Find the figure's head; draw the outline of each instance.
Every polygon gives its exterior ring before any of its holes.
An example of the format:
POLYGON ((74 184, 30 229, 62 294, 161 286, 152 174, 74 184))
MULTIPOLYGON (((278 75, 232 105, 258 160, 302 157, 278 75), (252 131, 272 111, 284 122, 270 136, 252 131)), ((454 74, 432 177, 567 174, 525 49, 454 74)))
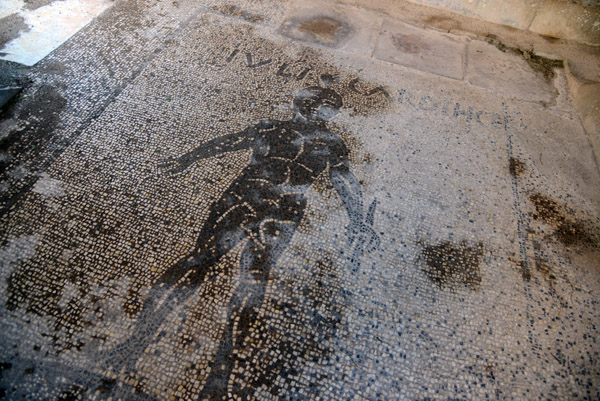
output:
POLYGON ((293 101, 294 110, 309 121, 322 120, 327 121, 336 116, 343 104, 341 96, 332 89, 314 86, 300 90, 296 95, 293 101))

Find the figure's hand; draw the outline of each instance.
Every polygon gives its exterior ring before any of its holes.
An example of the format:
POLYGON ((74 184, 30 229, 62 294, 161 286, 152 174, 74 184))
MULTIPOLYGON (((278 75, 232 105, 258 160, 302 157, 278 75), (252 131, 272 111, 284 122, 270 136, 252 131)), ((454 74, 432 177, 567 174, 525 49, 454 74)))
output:
POLYGON ((346 228, 346 233, 349 241, 349 245, 351 245, 356 241, 357 246, 364 245, 364 250, 368 252, 374 251, 379 248, 380 242, 379 235, 375 232, 371 226, 364 223, 363 221, 359 223, 353 223, 349 224, 346 228))

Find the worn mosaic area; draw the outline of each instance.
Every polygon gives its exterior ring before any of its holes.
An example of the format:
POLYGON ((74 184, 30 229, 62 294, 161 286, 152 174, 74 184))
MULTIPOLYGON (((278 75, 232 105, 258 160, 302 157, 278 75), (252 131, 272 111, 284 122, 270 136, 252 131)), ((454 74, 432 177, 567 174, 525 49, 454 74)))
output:
MULTIPOLYGON (((19 179, 12 163, 35 164, 12 156, 14 143, 3 143, 3 160, 11 171, 3 189, 0 298, 1 324, 0 397, 7 399, 97 400, 168 399, 246 400, 349 399, 598 399, 599 241, 598 197, 600 178, 579 123, 568 111, 494 97, 482 90, 337 50, 322 37, 323 31, 345 32, 346 26, 327 17, 297 21, 299 28, 319 30, 299 39, 285 36, 284 13, 263 14, 263 2, 244 7, 212 2, 207 8, 153 4, 158 27, 170 35, 165 44, 151 44, 130 57, 137 67, 130 76, 108 62, 96 72, 76 69, 57 90, 38 77, 38 96, 43 93, 61 103, 52 118, 58 128, 47 136, 52 145, 30 156, 45 162, 43 172, 24 168, 19 179), (79 99, 68 92, 80 81, 99 85, 105 75, 113 80, 100 94, 79 99), (75 116, 79 106, 93 117, 75 116)), ((79 42, 111 34, 101 20, 39 66, 41 74, 53 65, 79 65, 72 52, 93 58, 79 42)), ((16 105, 3 115, 3 125, 18 121, 16 105)), ((128 10, 116 6, 110 11, 124 20, 128 10)))

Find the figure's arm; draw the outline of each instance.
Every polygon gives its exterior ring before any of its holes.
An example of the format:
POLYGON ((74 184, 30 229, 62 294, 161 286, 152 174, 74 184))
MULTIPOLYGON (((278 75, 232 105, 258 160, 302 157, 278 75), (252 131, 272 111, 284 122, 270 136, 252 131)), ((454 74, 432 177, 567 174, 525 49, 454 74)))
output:
POLYGON ((165 160, 160 167, 168 168, 167 173, 172 174, 182 172, 197 161, 215 156, 219 154, 251 148, 256 137, 256 130, 252 127, 237 133, 222 136, 206 142, 187 153, 177 158, 172 158, 165 160))
POLYGON ((376 202, 370 206, 365 218, 363 210, 364 207, 362 196, 361 184, 350 170, 348 161, 345 160, 336 165, 330 166, 330 180, 333 186, 340 198, 349 217, 350 223, 347 229, 348 238, 350 244, 360 237, 367 243, 367 249, 373 250, 378 247, 380 242, 379 237, 372 227, 376 202))

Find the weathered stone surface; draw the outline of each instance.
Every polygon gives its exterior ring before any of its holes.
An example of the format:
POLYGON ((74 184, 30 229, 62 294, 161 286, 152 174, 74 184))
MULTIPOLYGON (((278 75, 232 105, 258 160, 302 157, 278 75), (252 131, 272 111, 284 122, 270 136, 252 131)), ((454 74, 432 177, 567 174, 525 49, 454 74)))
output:
POLYGON ((507 0, 503 1, 485 0, 408 0, 414 3, 420 4, 450 11, 474 18, 482 19, 491 22, 511 26, 520 29, 527 29, 535 16, 537 9, 540 5, 540 0, 507 0))
MULTIPOLYGON (((552 0, 414 0, 408 0, 409 2, 459 14, 464 16, 520 29, 527 30, 551 37, 561 38, 594 45, 600 44, 600 25, 596 23, 600 18, 600 6, 597 2, 552 0)), ((376 5, 373 0, 342 0, 366 7, 383 8, 376 5)), ((403 8, 403 0, 388 0, 384 8, 403 8)))
POLYGON ((334 47, 338 47, 350 38, 353 32, 350 26, 339 18, 329 16, 321 14, 322 15, 316 15, 301 19, 292 19, 285 21, 281 29, 283 35, 298 39, 334 47))
POLYGON ((552 37, 563 38, 593 45, 600 45, 600 4, 586 5, 580 3, 557 0, 543 0, 529 28, 533 32, 552 37))
POLYGON ((541 6, 540 0, 476 0, 477 6, 473 17, 482 19, 490 22, 509 26, 524 30, 528 29, 538 10, 541 6))
POLYGON ((573 104, 582 121, 588 135, 596 156, 596 161, 600 160, 600 83, 582 79, 574 75, 569 62, 566 65, 567 78, 572 96, 573 100, 573 104))
POLYGON ((382 28, 379 34, 375 48, 374 55, 377 59, 383 60, 443 76, 456 79, 462 79, 463 75, 466 41, 460 37, 447 35, 439 32, 422 29, 403 23, 389 20, 385 20, 382 28))
POLYGON ((529 65, 522 55, 516 54, 509 50, 501 51, 494 45, 481 41, 473 41, 469 43, 468 52, 467 81, 473 85, 490 90, 502 96, 530 101, 551 103, 556 96, 556 91, 552 83, 541 74, 535 72, 529 65))
POLYGON ((341 50, 365 54, 371 54, 371 42, 374 30, 379 27, 381 18, 366 10, 359 11, 355 8, 329 2, 315 1, 297 1, 290 3, 289 11, 278 32, 283 35, 291 38, 314 43, 341 50))
POLYGON ((411 2, 427 6, 445 9, 454 12, 469 16, 475 16, 476 14, 478 4, 478 0, 469 1, 447 0, 410 0, 411 2))

